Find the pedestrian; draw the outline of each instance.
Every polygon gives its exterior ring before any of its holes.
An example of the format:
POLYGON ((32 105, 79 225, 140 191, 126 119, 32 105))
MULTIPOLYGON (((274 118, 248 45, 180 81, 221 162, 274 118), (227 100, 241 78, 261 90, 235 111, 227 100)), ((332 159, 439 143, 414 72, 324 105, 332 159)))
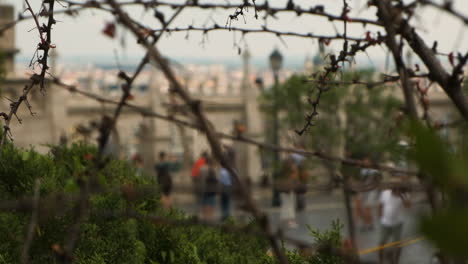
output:
POLYGON ((202 200, 202 194, 201 190, 202 182, 201 184, 199 173, 200 175, 200 170, 206 163, 206 158, 208 157, 208 153, 206 151, 202 152, 200 156, 195 162, 192 168, 191 172, 191 176, 193 188, 193 192, 195 197, 196 202, 201 206, 202 200))
POLYGON ((280 172, 280 177, 275 185, 277 185, 277 188, 280 192, 281 205, 280 208, 280 221, 286 223, 289 228, 297 228, 296 218, 295 193, 298 183, 298 175, 297 168, 293 160, 289 157, 288 157, 282 161, 280 172))
MULTIPOLYGON (((381 227, 381 236, 379 245, 382 246, 387 243, 395 242, 401 239, 403 224, 403 209, 411 207, 411 202, 409 199, 409 195, 400 187, 394 187, 383 191, 380 196, 379 203, 379 212, 381 227)), ((390 260, 390 264, 398 264, 401 252, 401 248, 398 247, 391 255, 390 260)), ((379 260, 381 264, 384 264, 384 250, 379 250, 379 260)))
POLYGON ((135 153, 131 158, 131 162, 132 162, 136 169, 136 175, 141 177, 142 176, 144 175, 144 164, 142 156, 138 153, 135 153))
MULTIPOLYGON (((272 207, 281 207, 282 203, 281 195, 281 191, 278 189, 277 185, 278 184, 273 184, 272 189, 272 199, 271 203, 272 207)), ((275 183, 281 180, 282 177, 281 172, 281 166, 277 166, 277 164, 275 164, 270 167, 270 174, 272 175, 273 181, 275 183)))
MULTIPOLYGON (((373 189, 368 191, 357 193, 355 196, 355 208, 356 212, 357 220, 363 222, 360 229, 362 232, 371 231, 374 229, 374 217, 373 212, 378 203, 379 193, 377 189, 373 189)), ((371 183, 375 177, 378 177, 380 172, 378 170, 366 168, 360 169, 360 183, 366 185, 371 183)), ((365 159, 364 162, 370 163, 370 159, 365 159)))
MULTIPOLYGON (((306 157, 298 153, 291 153, 290 158, 294 163, 294 164, 297 169, 298 179, 299 183, 295 191, 296 197, 296 208, 298 212, 304 211, 306 207, 306 195, 307 191, 308 173, 306 166, 306 157)), ((296 149, 304 150, 302 145, 295 145, 296 149)))
POLYGON ((212 157, 207 157, 205 166, 200 169, 200 180, 202 183, 202 217, 204 220, 211 221, 214 219, 214 211, 216 204, 216 196, 218 189, 218 176, 216 172, 215 163, 212 157))
POLYGON ((221 221, 223 221, 230 217, 231 199, 233 180, 231 174, 226 168, 222 167, 221 167, 219 172, 221 189, 220 199, 221 205, 221 221))
POLYGON ((155 166, 157 176, 157 180, 161 190, 161 202, 164 208, 170 208, 172 205, 172 201, 171 196, 173 184, 172 177, 172 172, 178 171, 178 163, 173 159, 168 157, 166 153, 162 151, 159 154, 159 162, 155 166))

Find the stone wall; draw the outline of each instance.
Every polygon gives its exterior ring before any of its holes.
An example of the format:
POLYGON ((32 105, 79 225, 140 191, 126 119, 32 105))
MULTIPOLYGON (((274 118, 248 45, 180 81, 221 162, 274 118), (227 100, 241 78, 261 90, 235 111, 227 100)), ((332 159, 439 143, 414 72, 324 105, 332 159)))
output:
MULTIPOLYGON (((0 35, 0 52, 2 52, 5 57, 5 68, 7 71, 7 76, 12 78, 14 71, 14 54, 16 53, 15 38, 15 27, 11 27, 0 35)), ((13 6, 7 5, 0 5, 0 28, 5 25, 14 21, 14 10, 13 6)))

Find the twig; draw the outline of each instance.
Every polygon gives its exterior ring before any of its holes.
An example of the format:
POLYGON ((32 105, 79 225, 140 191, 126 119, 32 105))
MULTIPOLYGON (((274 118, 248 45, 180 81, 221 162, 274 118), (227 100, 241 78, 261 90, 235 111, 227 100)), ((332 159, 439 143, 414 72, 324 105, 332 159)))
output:
MULTIPOLYGON (((215 24, 216 25, 205 27, 197 27, 193 26, 183 27, 170 28, 166 29, 160 29, 148 30, 151 32, 158 33, 164 31, 171 33, 174 32, 185 32, 196 31, 201 32, 205 34, 209 32, 216 31, 227 31, 225 30, 241 32, 244 35, 248 34, 263 33, 270 33, 275 35, 279 37, 282 36, 287 36, 304 38, 326 40, 341 40, 345 38, 342 34, 330 35, 320 35, 309 32, 307 33, 302 33, 290 31, 284 31, 276 30, 263 25, 261 29, 252 29, 235 27, 225 28, 215 24)), ((353 41, 366 41, 366 38, 356 37, 349 37, 346 39, 353 41)))
POLYGON ((44 0, 42 4, 48 3, 51 14, 48 19, 48 23, 44 27, 40 27, 38 20, 36 16, 30 6, 28 1, 26 0, 27 5, 29 10, 37 25, 40 36, 40 42, 37 49, 44 51, 42 56, 38 61, 41 66, 41 72, 38 74, 34 73, 30 78, 30 83, 24 87, 22 93, 19 97, 17 101, 10 103, 10 111, 8 114, 4 113, 0 113, 3 116, 4 120, 3 132, 1 136, 0 145, 0 149, 2 149, 8 136, 11 135, 10 123, 13 116, 16 116, 19 108, 22 103, 25 102, 32 113, 27 97, 31 91, 36 85, 40 85, 42 91, 44 89, 45 81, 45 75, 48 69, 48 57, 49 49, 54 47, 51 44, 51 31, 52 27, 56 22, 53 17, 53 13, 55 0, 44 0), (44 39, 43 33, 47 37, 44 39))
POLYGON ((40 186, 41 182, 39 178, 37 178, 35 182, 34 189, 34 193, 32 209, 31 217, 26 237, 23 244, 22 251, 20 259, 20 263, 25 264, 29 262, 29 250, 31 246, 34 236, 35 230, 37 223, 39 211, 40 191, 40 186))
MULTIPOLYGON (((103 168, 107 160, 103 156, 103 152, 109 138, 111 131, 114 129, 121 112, 127 100, 131 96, 130 92, 134 81, 148 62, 147 55, 142 60, 132 76, 133 77, 128 77, 123 71, 119 72, 119 78, 123 79, 126 82, 122 86, 123 93, 119 102, 118 102, 112 118, 105 116, 103 118, 100 127, 100 135, 98 140, 99 148, 98 158, 94 160, 95 162, 96 168, 103 168)), ((76 208, 76 217, 77 221, 71 226, 68 238, 64 247, 64 255, 57 256, 66 263, 73 262, 73 251, 79 236, 81 226, 86 219, 89 212, 89 183, 82 180, 80 187, 80 196, 79 203, 76 208)), ((171 22, 181 12, 181 8, 172 17, 171 22)), ((154 39, 153 45, 156 43, 160 36, 154 39)), ((94 178, 95 174, 91 173, 91 174, 94 178)))
POLYGON ((78 203, 75 207, 75 215, 74 219, 76 220, 69 229, 67 238, 64 243, 63 251, 63 255, 57 254, 60 252, 56 252, 58 259, 66 263, 73 263, 73 253, 74 249, 79 237, 82 224, 85 222, 89 214, 90 209, 89 198, 90 193, 89 188, 89 183, 81 178, 78 182, 80 186, 80 193, 78 203))
MULTIPOLYGON (((126 82, 122 86, 123 93, 111 120, 107 127, 103 128, 103 132, 100 136, 99 143, 99 149, 101 153, 108 141, 111 132, 115 127, 118 119, 120 115, 122 109, 128 99, 131 95, 132 84, 142 71, 144 67, 149 61, 149 55, 148 51, 140 62, 132 77, 128 77, 124 72, 119 72, 119 77, 126 82)), ((164 29, 168 27, 183 10, 184 6, 182 6, 173 14, 167 23, 165 23, 162 32, 155 37, 151 44, 151 45, 155 45, 161 37, 164 32, 164 29)), ((188 4, 189 0, 187 0, 188 4)))
MULTIPOLYGON (((202 3, 199 1, 191 1, 187 3, 176 3, 168 1, 148 0, 146 1, 123 1, 118 3, 121 7, 129 5, 140 5, 147 8, 152 7, 168 6, 175 9, 180 7, 191 8, 198 8, 203 10, 214 9, 232 9, 236 10, 239 6, 238 4, 202 3)), ((298 15, 309 15, 322 17, 326 18, 330 21, 343 21, 343 18, 339 15, 334 15, 325 11, 323 5, 317 5, 307 9, 296 6, 293 8, 279 8, 271 7, 266 3, 262 5, 256 5, 250 4, 251 7, 255 9, 254 15, 260 11, 265 11, 267 15, 273 15, 280 13, 285 13, 289 12, 298 15)), ((71 6, 80 6, 93 8, 94 7, 105 5, 106 1, 95 1, 79 2, 67 0, 62 0, 71 6)), ((380 22, 368 19, 363 19, 356 17, 350 17, 349 22, 365 25, 382 26, 380 22)))
POLYGON ((42 28, 39 23, 38 19, 30 5, 28 0, 25 0, 25 2, 27 6, 27 10, 31 13, 31 17, 32 17, 36 25, 36 29, 38 30, 41 43, 45 43, 46 41, 43 36, 43 32, 42 28))
POLYGON ((317 94, 313 99, 311 95, 308 97, 308 101, 311 106, 312 110, 305 118, 306 123, 304 124, 303 128, 299 130, 295 130, 296 134, 302 135, 312 126, 314 125, 314 119, 318 114, 318 108, 322 94, 330 89, 329 81, 333 79, 334 75, 340 68, 340 63, 348 61, 348 57, 353 57, 359 52, 363 52, 368 48, 375 45, 379 45, 385 40, 384 36, 379 35, 376 39, 371 39, 362 44, 358 42, 349 46, 344 43, 344 49, 340 52, 337 58, 334 54, 330 55, 330 64, 324 67, 324 71, 320 73, 316 73, 315 75, 319 75, 315 81, 317 84, 316 88, 317 94))
POLYGON ((455 77, 447 72, 444 68, 434 52, 434 50, 428 47, 424 41, 419 35, 414 28, 411 27, 409 23, 402 23, 405 21, 399 21, 399 24, 395 25, 398 31, 407 42, 412 49, 420 58, 423 61, 429 72, 429 79, 438 83, 451 100, 464 119, 468 121, 468 101, 462 90, 461 82, 458 77, 458 75, 455 77))
POLYGON ((402 49, 397 46, 396 39, 396 35, 393 22, 397 20, 396 24, 401 23, 397 19, 401 19, 402 13, 396 10, 391 9, 391 5, 389 1, 385 0, 381 1, 375 1, 378 8, 378 16, 382 21, 384 25, 387 32, 388 36, 386 40, 386 44, 393 56, 400 78, 404 96, 405 100, 406 108, 407 112, 411 118, 416 119, 417 117, 417 110, 412 91, 411 83, 410 82, 407 69, 403 60, 401 54, 402 49))
MULTIPOLYGON (((298 153, 307 156, 314 156, 321 159, 337 162, 345 165, 363 168, 370 168, 382 171, 386 171, 392 173, 398 173, 408 175, 416 175, 416 172, 390 166, 369 163, 358 160, 340 157, 336 157, 320 151, 312 151, 278 146, 249 138, 244 136, 240 137, 221 132, 217 132, 217 136, 227 139, 241 142, 258 146, 259 147, 276 151, 298 153)), ((201 127, 197 124, 192 123, 187 121, 175 118, 170 115, 166 115, 151 111, 146 108, 125 102, 124 106, 142 114, 143 116, 156 118, 194 129, 201 130, 201 127)), ((54 83, 67 90, 73 93, 77 93, 102 103, 118 104, 119 102, 85 91, 79 89, 74 86, 65 84, 58 79, 54 77, 54 83)))
MULTIPOLYGON (((245 186, 245 184, 238 176, 236 171, 232 168, 230 163, 225 156, 222 150, 221 145, 216 134, 213 129, 209 124, 203 113, 199 102, 193 100, 180 84, 176 78, 172 70, 168 65, 166 60, 164 60, 156 47, 152 46, 146 41, 142 41, 142 44, 150 54, 151 58, 157 63, 172 86, 174 92, 178 94, 184 102, 190 106, 193 113, 197 118, 201 128, 205 133, 213 154, 221 164, 224 167, 229 171, 239 185, 241 191, 245 198, 246 205, 260 225, 264 232, 267 234, 273 249, 280 263, 289 263, 283 251, 274 235, 272 234, 268 218, 258 210, 250 194, 245 186)), ((119 18, 120 22, 132 32, 137 39, 143 39, 139 31, 134 25, 131 18, 127 14, 123 12, 120 6, 113 0, 108 0, 108 2, 114 10, 119 18)))

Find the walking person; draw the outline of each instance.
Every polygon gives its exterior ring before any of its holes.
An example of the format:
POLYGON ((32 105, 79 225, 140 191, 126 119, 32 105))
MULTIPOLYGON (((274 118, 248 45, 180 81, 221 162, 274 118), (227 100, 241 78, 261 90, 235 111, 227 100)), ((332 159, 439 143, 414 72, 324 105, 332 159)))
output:
MULTIPOLYGON (((370 231, 374 230, 374 215, 373 210, 378 206, 379 193, 377 189, 373 189, 368 191, 357 193, 355 196, 355 208, 356 212, 357 220, 362 222, 360 230, 363 232, 370 231)), ((372 178, 378 175, 379 171, 372 169, 364 168, 360 170, 360 183, 365 184, 363 185, 369 184, 372 180, 372 178)), ((365 159, 364 162, 370 162, 370 159, 365 159)))
POLYGON ((281 205, 280 208, 280 221, 286 223, 289 228, 297 228, 296 217, 296 206, 295 191, 298 184, 298 175, 297 168, 293 160, 289 157, 283 160, 282 165, 280 171, 280 178, 277 182, 277 188, 280 192, 281 205))
MULTIPOLYGON (((401 236, 403 227, 403 214, 404 208, 411 208, 411 203, 407 194, 399 187, 392 187, 391 189, 383 191, 380 196, 379 203, 379 212, 381 228, 380 246, 389 243, 401 240, 401 236)), ((398 264, 401 252, 401 248, 396 248, 394 252, 392 252, 389 263, 394 264, 398 264)), ((379 258, 380 264, 384 263, 384 249, 379 252, 379 258)))
POLYGON ((221 207, 221 221, 223 221, 230 217, 231 201, 231 195, 232 191, 233 181, 232 177, 230 173, 226 168, 222 167, 221 167, 219 172, 221 189, 220 197, 221 207))
POLYGON ((172 172, 178 171, 178 164, 172 158, 168 158, 166 153, 162 151, 159 154, 159 162, 155 166, 157 176, 157 180, 161 190, 161 202, 164 208, 170 208, 172 205, 172 201, 171 196, 173 184, 172 177, 172 172))
POLYGON ((136 153, 131 157, 131 161, 135 167, 136 169, 136 175, 140 177, 144 175, 144 164, 143 159, 140 154, 136 153))
POLYGON ((218 191, 218 176, 216 172, 215 163, 212 157, 207 157, 205 166, 200 169, 200 180, 202 183, 202 218, 205 220, 210 221, 214 220, 214 211, 216 204, 216 195, 218 191))
POLYGON ((206 165, 206 160, 208 156, 208 154, 205 150, 195 162, 192 168, 191 172, 191 176, 193 188, 193 191, 196 202, 200 207, 202 203, 202 190, 201 192, 202 184, 200 178, 200 169, 204 166, 206 165))
MULTIPOLYGON (((298 212, 304 211, 306 207, 306 195, 307 191, 308 173, 306 166, 306 157, 298 153, 291 153, 290 158, 293 162, 297 170, 298 180, 299 183, 295 191, 296 197, 295 205, 298 212)), ((296 149, 304 149, 302 145, 295 145, 296 149)))

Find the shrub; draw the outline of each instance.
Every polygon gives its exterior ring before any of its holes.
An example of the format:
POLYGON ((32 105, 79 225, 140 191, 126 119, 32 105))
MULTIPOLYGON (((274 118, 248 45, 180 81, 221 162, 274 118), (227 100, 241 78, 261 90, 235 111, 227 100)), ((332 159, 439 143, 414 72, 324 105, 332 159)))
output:
MULTIPOLYGON (((32 196, 36 178, 41 180, 40 193, 43 198, 59 193, 77 196, 80 190, 79 185, 85 182, 91 183, 96 180, 100 190, 115 190, 106 192, 96 192, 90 195, 89 215, 80 227, 80 236, 74 251, 74 262, 81 264, 123 263, 171 263, 190 264, 213 263, 227 264, 246 263, 278 263, 275 259, 267 255, 269 245, 266 239, 246 234, 225 232, 219 229, 190 224, 176 226, 153 221, 144 217, 150 215, 164 216, 170 219, 190 222, 191 218, 176 210, 165 211, 159 207, 159 193, 157 189, 130 197, 117 190, 124 185, 129 190, 136 188, 154 188, 151 179, 137 176, 136 169, 124 161, 110 160, 101 168, 97 169, 93 159, 97 152, 96 148, 77 143, 69 147, 52 147, 50 153, 45 156, 32 150, 18 149, 7 143, 2 151, 2 158, 0 162, 0 196, 3 201, 16 199, 22 196, 32 196), (137 219, 123 216, 129 205, 143 217, 137 219)), ((65 201, 64 205, 42 202, 38 221, 30 251, 31 263, 57 263, 57 257, 54 251, 60 250, 68 238, 70 227, 76 220, 75 203, 65 201)), ((16 263, 19 258, 29 222, 31 211, 23 212, 0 212, 0 263, 16 263)), ((333 232, 322 234, 316 231, 312 234, 318 238, 317 242, 329 241, 325 238, 330 237, 335 244, 340 240, 338 228, 334 226, 333 232)), ((288 255, 292 263, 340 263, 338 262, 318 262, 311 258, 306 258, 291 250, 288 255)), ((227 224, 236 225, 235 221, 227 224)), ((320 257, 326 259, 325 255, 320 257)))

